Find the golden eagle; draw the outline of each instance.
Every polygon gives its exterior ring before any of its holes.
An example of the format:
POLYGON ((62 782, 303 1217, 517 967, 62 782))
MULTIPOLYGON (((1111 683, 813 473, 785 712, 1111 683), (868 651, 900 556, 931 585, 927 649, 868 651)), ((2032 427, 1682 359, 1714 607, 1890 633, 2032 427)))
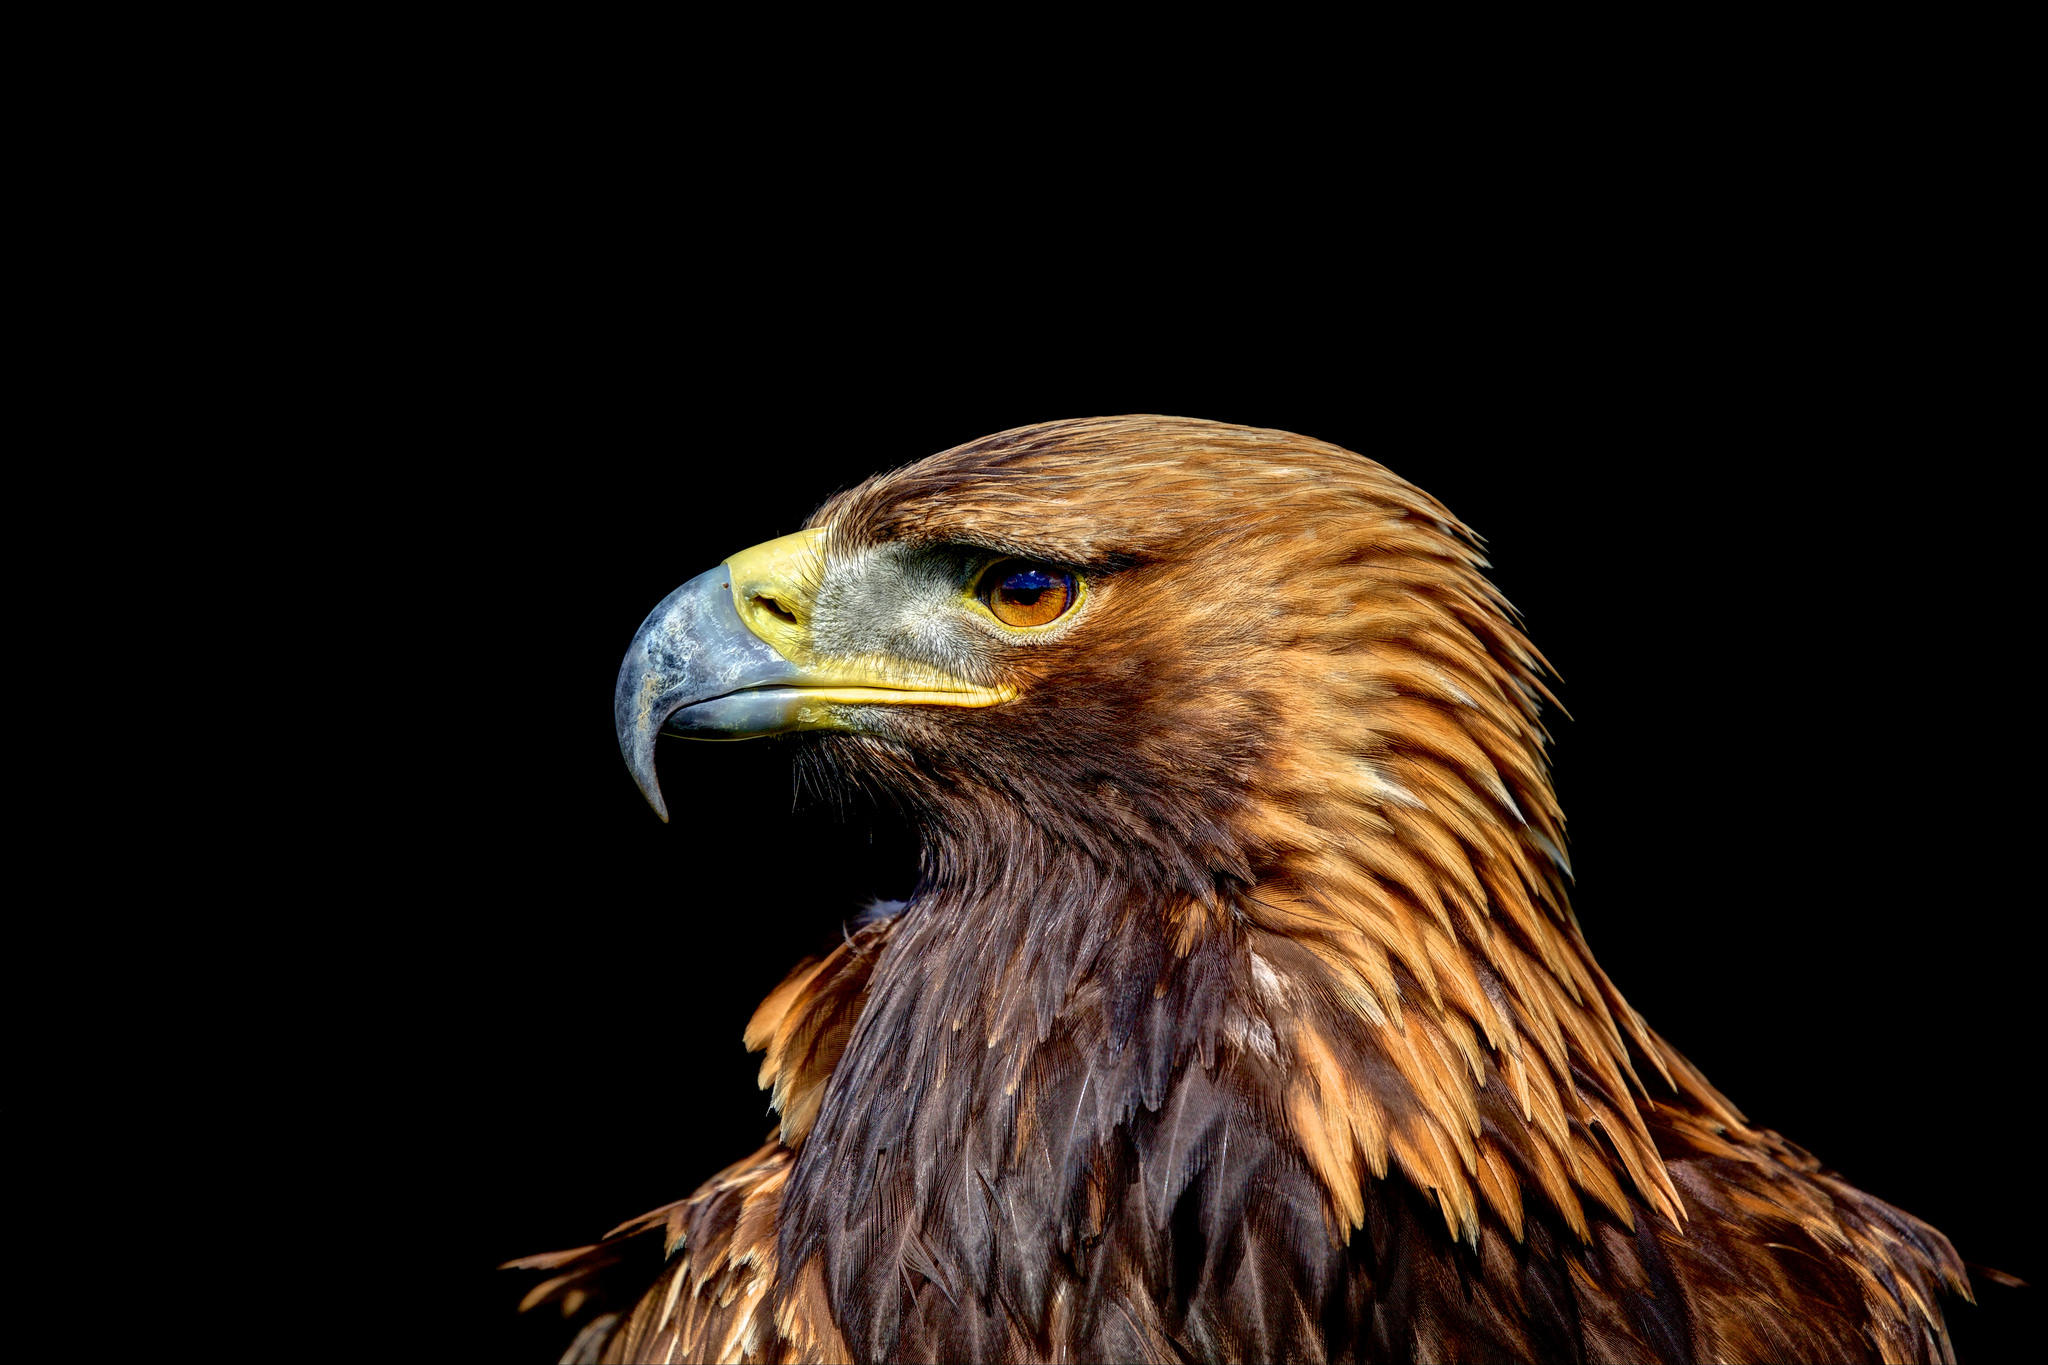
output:
POLYGON ((657 811, 656 735, 732 738, 799 732, 810 778, 883 791, 911 811, 923 842, 918 889, 791 974, 746 1026, 781 1122, 764 1148, 593 1246, 514 1263, 552 1272, 527 1298, 588 1316, 571 1360, 1952 1360, 1940 1298, 1970 1290, 1942 1234, 1842 1181, 1777 1134, 1754 1128, 1632 1009, 1594 960, 1568 904, 1564 824, 1547 775, 1544 664, 1487 578, 1472 534, 1441 504, 1368 459, 1300 435, 1147 415, 1005 431, 881 476, 828 500, 802 532, 743 552, 677 590, 645 620, 619 675, 615 723, 628 766, 657 811))

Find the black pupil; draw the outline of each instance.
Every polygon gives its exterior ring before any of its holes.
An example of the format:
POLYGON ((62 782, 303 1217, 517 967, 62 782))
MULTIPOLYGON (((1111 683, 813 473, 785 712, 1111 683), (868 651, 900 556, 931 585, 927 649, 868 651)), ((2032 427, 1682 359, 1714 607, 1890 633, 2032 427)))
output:
POLYGON ((1052 576, 1042 571, 1033 569, 1014 573, 1005 578, 1000 589, 1003 599, 1008 602, 1023 606, 1035 605, 1044 592, 1056 584, 1052 576))

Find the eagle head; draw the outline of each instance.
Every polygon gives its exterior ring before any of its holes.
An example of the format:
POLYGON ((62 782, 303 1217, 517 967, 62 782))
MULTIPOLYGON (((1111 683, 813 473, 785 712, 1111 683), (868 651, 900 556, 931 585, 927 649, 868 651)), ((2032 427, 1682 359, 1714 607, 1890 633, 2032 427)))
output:
POLYGON ((1182 418, 1135 416, 1049 423, 993 435, 874 478, 824 504, 801 532, 742 552, 674 592, 642 624, 619 676, 615 705, 619 744, 645 795, 663 812, 653 761, 658 732, 714 739, 803 732, 803 770, 816 785, 855 780, 906 802, 941 859, 1041 844, 1083 851, 1093 862, 1207 904, 1249 885, 1313 884, 1361 836, 1409 849, 1395 828, 1444 796, 1477 827, 1506 819, 1559 859, 1560 825, 1543 773, 1539 661, 1489 582, 1470 533, 1436 500, 1360 455, 1293 434, 1182 418))

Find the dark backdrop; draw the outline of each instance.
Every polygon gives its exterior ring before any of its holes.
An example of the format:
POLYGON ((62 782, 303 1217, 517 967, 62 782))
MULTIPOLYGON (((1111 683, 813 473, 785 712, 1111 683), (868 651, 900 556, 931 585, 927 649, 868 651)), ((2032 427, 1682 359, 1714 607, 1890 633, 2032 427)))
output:
MULTIPOLYGON (((1710 303, 1711 281, 1692 302, 1705 330, 1629 326, 1561 331, 1508 310, 1483 330, 1436 318, 1360 339, 1358 312, 1221 318, 1102 302, 1092 316, 1037 317, 1023 336, 983 297, 901 313, 885 288, 851 299, 772 299, 656 318, 619 297, 473 319, 421 386, 417 463, 379 464, 390 533, 367 548, 389 617, 362 684, 399 713, 359 918, 374 961, 349 1007, 368 1097, 351 1118, 391 1200, 374 1208, 378 1239, 417 1284, 404 1297, 431 1338, 485 1345, 481 1358, 544 1360, 564 1342, 558 1321, 512 1311, 531 1278, 493 1270, 502 1259, 591 1241, 619 1220, 678 1197, 759 1142, 772 1123, 739 1032, 759 998, 873 897, 908 893, 915 845, 892 818, 795 805, 782 743, 662 744, 668 826, 645 808, 614 749, 609 691, 634 626, 669 589, 737 549, 793 530, 824 496, 871 473, 1007 426, 1069 416, 1156 410, 1296 430, 1374 457, 1435 494, 1487 538, 1495 576, 1562 677, 1555 761, 1578 875, 1575 903, 1595 952, 1635 1006, 1757 1122, 1781 1130, 1865 1187, 1945 1229, 1966 1259, 2038 1279, 2031 1149, 2030 927, 2039 902, 2003 886, 2028 814, 1989 786, 2008 762, 2015 672, 1977 605, 2008 484, 1972 414, 1970 376, 1836 315, 1823 330, 1747 323, 1710 303)), ((1963 1346, 2021 1332, 2033 1292, 1985 1288, 1987 1308, 1954 1314, 1963 1346)))

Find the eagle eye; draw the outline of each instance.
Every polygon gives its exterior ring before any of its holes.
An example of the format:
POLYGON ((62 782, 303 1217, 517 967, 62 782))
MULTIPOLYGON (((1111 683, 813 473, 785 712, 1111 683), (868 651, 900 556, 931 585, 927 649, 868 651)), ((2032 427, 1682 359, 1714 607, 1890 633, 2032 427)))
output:
POLYGON ((1074 576, 1062 569, 1022 560, 1012 559, 996 562, 982 576, 975 594, 997 620, 1012 627, 1030 627, 1047 625, 1065 613, 1079 596, 1074 576))

